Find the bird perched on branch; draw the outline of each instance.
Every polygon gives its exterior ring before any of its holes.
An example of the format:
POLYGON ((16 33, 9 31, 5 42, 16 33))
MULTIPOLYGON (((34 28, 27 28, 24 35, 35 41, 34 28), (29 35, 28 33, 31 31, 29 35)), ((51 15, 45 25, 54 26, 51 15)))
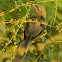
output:
POLYGON ((44 7, 40 5, 36 4, 32 4, 33 8, 34 6, 35 12, 34 17, 33 15, 30 19, 33 21, 34 21, 36 22, 27 22, 26 27, 24 31, 24 40, 25 42, 23 43, 26 43, 22 46, 26 48, 28 43, 31 41, 35 38, 39 36, 43 31, 45 29, 45 25, 41 24, 43 20, 43 22, 45 22, 46 16, 46 12, 44 7), (36 21, 36 19, 39 23, 40 22, 41 25, 38 25, 36 21))
MULTIPOLYGON (((45 22, 46 16, 46 12, 44 7, 40 5, 36 4, 32 4, 33 7, 35 11, 34 17, 33 15, 30 19, 33 21, 36 21, 37 20, 40 24, 39 26, 36 22, 27 22, 24 32, 24 39, 21 44, 19 48, 21 47, 25 48, 25 49, 29 47, 29 46, 32 42, 32 40, 39 36, 41 33, 42 35, 43 30, 45 29, 45 25, 41 24, 42 22, 42 21, 45 22)), ((19 56, 17 55, 15 60, 13 61, 16 62, 22 62, 21 59, 22 59, 24 55, 23 56, 19 56)))

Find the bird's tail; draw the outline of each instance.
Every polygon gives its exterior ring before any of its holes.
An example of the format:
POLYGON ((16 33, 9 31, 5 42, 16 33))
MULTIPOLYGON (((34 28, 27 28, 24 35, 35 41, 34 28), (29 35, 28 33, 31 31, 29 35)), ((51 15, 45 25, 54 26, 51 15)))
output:
MULTIPOLYGON (((25 56, 25 55, 27 52, 32 42, 33 41, 27 41, 23 40, 19 47, 20 49, 22 47, 26 49, 26 50, 23 55, 24 56, 17 55, 16 53, 16 56, 14 60, 12 61, 15 62, 23 62, 23 60, 25 56)), ((21 49, 20 51, 22 51, 21 49)))
POLYGON ((29 41, 23 40, 19 47, 22 47, 27 48, 29 45, 30 47, 30 45, 32 41, 29 41))

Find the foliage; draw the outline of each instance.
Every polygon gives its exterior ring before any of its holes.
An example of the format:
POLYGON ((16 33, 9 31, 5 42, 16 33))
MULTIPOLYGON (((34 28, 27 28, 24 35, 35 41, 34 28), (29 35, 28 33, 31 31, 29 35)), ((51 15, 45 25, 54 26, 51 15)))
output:
MULTIPOLYGON (((27 22, 32 22, 28 19, 33 15, 34 15, 34 10, 31 6, 31 3, 43 5, 45 7, 46 11, 46 28, 45 30, 39 38, 35 40, 33 40, 31 47, 30 47, 28 52, 27 53, 25 57, 24 62, 46 62, 44 61, 49 62, 62 62, 62 0, 0 0, 0 62, 12 62, 13 58, 14 58, 16 53, 16 49, 23 40, 24 38, 24 29, 27 22)), ((23 54, 22 52, 21 55, 23 54)), ((21 51, 20 49, 19 51, 21 51)))

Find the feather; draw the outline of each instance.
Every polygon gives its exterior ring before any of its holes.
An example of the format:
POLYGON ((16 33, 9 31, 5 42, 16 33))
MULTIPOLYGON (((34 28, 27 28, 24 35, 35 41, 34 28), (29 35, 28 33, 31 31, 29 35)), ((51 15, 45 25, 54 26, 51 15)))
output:
MULTIPOLYGON (((45 25, 42 24, 40 25, 37 24, 37 22, 27 22, 24 32, 24 39, 20 45, 19 48, 21 48, 22 47, 26 49, 26 51, 24 52, 23 56, 18 55, 17 53, 16 57, 13 62, 23 62, 23 59, 24 59, 25 55, 27 52, 31 44, 33 39, 34 39, 40 35, 40 36, 45 28, 45 25)), ((32 19, 32 21, 36 21, 37 20, 39 23, 42 23, 43 20, 45 22, 45 19, 46 19, 46 12, 45 12, 45 8, 43 6, 40 5, 37 5, 37 4, 32 4, 33 7, 34 7, 35 10, 35 15, 30 18, 30 19, 32 19), (38 8, 38 7, 40 7, 38 8), (39 8, 40 8, 40 9, 39 8)))

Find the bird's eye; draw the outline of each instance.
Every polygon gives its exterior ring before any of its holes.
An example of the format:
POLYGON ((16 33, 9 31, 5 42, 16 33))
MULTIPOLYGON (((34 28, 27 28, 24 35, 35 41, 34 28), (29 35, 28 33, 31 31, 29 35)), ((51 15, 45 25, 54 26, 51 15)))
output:
POLYGON ((41 8, 37 5, 35 5, 37 9, 39 9, 41 8))
POLYGON ((38 8, 38 6, 36 4, 35 6, 38 8))

